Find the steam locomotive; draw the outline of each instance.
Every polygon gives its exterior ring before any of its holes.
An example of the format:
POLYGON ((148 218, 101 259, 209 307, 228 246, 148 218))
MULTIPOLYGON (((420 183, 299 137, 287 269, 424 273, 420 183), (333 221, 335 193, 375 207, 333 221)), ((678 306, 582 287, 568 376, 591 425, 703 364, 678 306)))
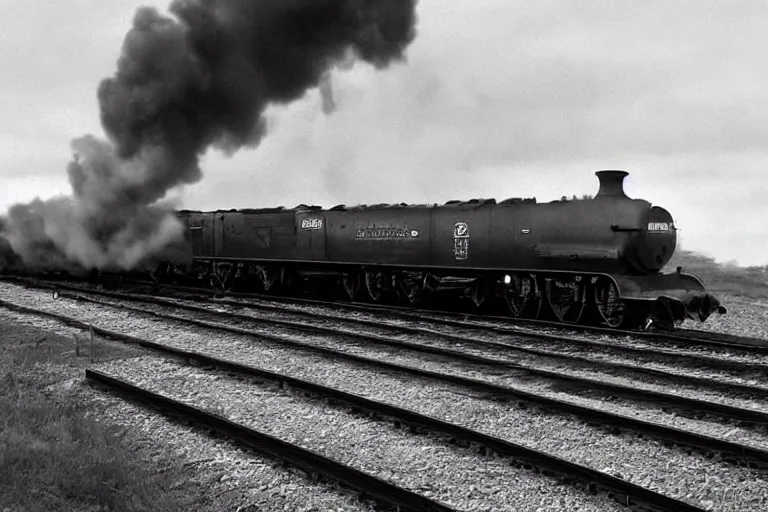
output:
POLYGON ((500 299, 513 317, 530 318, 550 317, 562 323, 600 323, 610 327, 669 326, 688 318, 703 321, 715 312, 726 313, 717 299, 708 293, 700 279, 680 272, 660 273, 676 249, 676 229, 670 212, 641 199, 629 199, 622 188, 627 171, 609 170, 597 172, 599 191, 593 199, 537 203, 536 198, 477 199, 428 205, 384 204, 348 207, 341 205, 328 209, 304 205, 291 209, 281 208, 201 212, 186 210, 176 212, 186 228, 186 242, 191 257, 185 262, 163 262, 155 275, 160 280, 182 275, 205 279, 220 289, 246 285, 268 292, 295 290, 299 282, 335 283, 348 300, 395 300, 414 305, 439 292, 457 292, 478 307, 500 299))

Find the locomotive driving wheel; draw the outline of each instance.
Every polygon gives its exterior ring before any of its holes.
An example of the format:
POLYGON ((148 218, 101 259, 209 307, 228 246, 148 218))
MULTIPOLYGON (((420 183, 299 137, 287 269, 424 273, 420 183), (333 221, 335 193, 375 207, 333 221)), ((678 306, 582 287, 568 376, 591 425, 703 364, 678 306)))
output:
POLYGON ((380 301, 384 293, 386 284, 385 279, 384 272, 365 270, 365 283, 368 294, 371 299, 376 302, 380 301))
POLYGON ((269 267, 265 266, 257 265, 255 271, 260 283, 261 287, 264 292, 268 292, 272 291, 276 283, 279 276, 277 272, 269 267))
POLYGON ((581 320, 586 304, 586 290, 583 282, 580 276, 573 278, 547 278, 546 293, 547 301, 551 309, 558 321, 569 324, 576 324, 581 320))
POLYGON ((361 285, 360 280, 359 274, 353 270, 353 271, 346 272, 342 273, 341 282, 343 289, 350 301, 354 301, 354 300, 358 293, 361 285))
POLYGON ((518 318, 523 318, 534 319, 538 317, 541 307, 542 302, 537 281, 535 276, 531 274, 514 275, 505 276, 505 283, 503 287, 503 295, 512 316, 518 318))
POLYGON ((409 275, 407 274, 402 276, 398 280, 398 289, 399 295, 403 301, 411 305, 419 304, 422 300, 424 295, 424 278, 422 274, 417 274, 409 275))
POLYGON ((622 324, 625 318, 627 311, 626 305, 621 298, 616 284, 612 279, 602 276, 593 279, 593 284, 592 289, 596 307, 600 320, 609 327, 616 328, 622 324))

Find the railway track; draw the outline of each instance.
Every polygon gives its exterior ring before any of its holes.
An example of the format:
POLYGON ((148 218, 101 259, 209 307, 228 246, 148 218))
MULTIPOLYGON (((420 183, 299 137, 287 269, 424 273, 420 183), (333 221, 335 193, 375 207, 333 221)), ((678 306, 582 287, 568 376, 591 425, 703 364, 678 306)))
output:
MULTIPOLYGON (((332 388, 197 353, 185 352, 143 340, 124 336, 96 328, 97 333, 134 342, 191 361, 231 373, 267 378, 326 397, 338 399, 371 413, 384 415, 398 422, 449 435, 457 441, 478 446, 495 459, 499 455, 512 458, 520 464, 537 467, 549 475, 557 475, 569 481, 580 483, 592 494, 599 489, 608 493, 616 500, 636 510, 688 510, 695 511, 703 509, 592 469, 488 435, 404 409, 364 398, 332 388)), ((363 473, 349 466, 246 427, 221 416, 131 383, 102 371, 90 369, 86 374, 88 379, 149 404, 164 413, 187 419, 264 453, 286 460, 310 473, 327 477, 349 486, 387 506, 397 506, 399 510, 454 510, 454 508, 419 495, 401 487, 363 473)), ((74 318, 50 313, 36 312, 85 328, 87 324, 74 318)), ((30 308, 14 308, 34 313, 30 308)))
MULTIPOLYGON (((483 367, 488 367, 531 376, 568 386, 571 390, 579 389, 585 392, 599 392, 646 402, 662 403, 696 414, 716 415, 723 418, 768 425, 768 412, 691 398, 685 396, 622 384, 618 384, 562 372, 542 369, 529 364, 521 364, 509 359, 472 354, 437 343, 427 344, 423 342, 416 343, 389 337, 290 321, 241 316, 236 317, 232 314, 207 311, 194 308, 187 311, 195 314, 195 318, 154 311, 139 307, 131 307, 134 312, 155 315, 161 318, 192 323, 200 327, 226 329, 238 334, 253 332, 254 326, 262 323, 330 336, 341 336, 367 343, 442 357, 483 367), (232 327, 230 318, 236 318, 241 327, 232 327), (206 314, 211 316, 204 320, 206 314)), ((676 381, 691 386, 703 386, 709 389, 724 390, 745 395, 750 398, 763 399, 768 398, 768 389, 747 385, 737 385, 705 378, 697 378, 682 376, 646 369, 630 367, 638 373, 649 374, 658 379, 660 375, 669 381, 676 381)), ((593 366, 607 367, 614 371, 618 365, 601 361, 593 366)), ((83 297, 77 299, 103 305, 116 305, 83 297)), ((284 336, 270 337, 273 341, 284 340, 284 336)), ((330 349, 338 353, 343 347, 330 349)), ((127 310, 126 305, 117 305, 127 310)))
MULTIPOLYGON (((694 347, 707 346, 718 348, 735 348, 757 354, 768 354, 768 340, 758 338, 686 328, 668 332, 658 331, 626 330, 606 327, 568 324, 546 320, 517 318, 494 314, 493 308, 486 312, 468 313, 457 307, 446 308, 442 305, 426 309, 417 307, 365 302, 351 302, 343 300, 327 300, 283 295, 226 291, 213 291, 208 288, 162 284, 150 281, 125 280, 108 278, 100 282, 121 288, 132 287, 141 290, 163 291, 209 298, 213 296, 263 300, 292 305, 318 306, 337 309, 341 311, 385 312, 389 315, 411 320, 420 319, 439 320, 447 325, 465 326, 469 323, 482 323, 489 328, 493 327, 503 330, 514 330, 513 326, 526 326, 539 329, 548 329, 565 333, 571 332, 616 336, 631 336, 650 341, 694 347)), ((0 279, 16 282, 29 283, 40 280, 31 278, 4 274, 0 279)), ((65 277, 60 280, 48 280, 62 286, 69 286, 65 277)))
MULTIPOLYGON (((279 313, 284 316, 296 316, 320 321, 324 320, 371 328, 383 328, 395 332, 433 336, 462 345, 492 348, 556 359, 573 364, 586 363, 628 372, 644 373, 661 378, 680 378, 685 380, 686 376, 641 367, 558 352, 539 344, 534 348, 516 343, 508 339, 502 342, 486 337, 489 333, 503 335, 507 338, 513 337, 541 340, 571 349, 591 352, 610 352, 618 354, 651 358, 655 361, 668 361, 676 366, 680 365, 732 371, 738 375, 748 372, 758 373, 762 377, 768 375, 768 364, 752 363, 687 353, 666 352, 658 346, 638 347, 588 339, 561 336, 532 331, 523 331, 514 328, 480 324, 468 321, 459 321, 428 317, 414 317, 410 324, 427 322, 447 329, 439 330, 389 321, 384 323, 380 316, 374 319, 340 315, 336 316, 304 309, 289 309, 269 303, 257 303, 227 299, 217 299, 213 301, 198 297, 191 300, 206 305, 209 310, 224 305, 239 309, 279 313), (465 329, 465 333, 457 334, 455 328, 465 329), (475 337, 481 330, 486 338, 475 337), (683 354, 685 359, 680 361, 683 354)), ((184 307, 183 303, 171 301, 165 298, 140 294, 127 294, 95 290, 84 290, 88 293, 124 300, 155 303, 161 305, 184 307)), ((738 382, 721 383, 730 390, 737 390, 740 386, 738 382)), ((708 384, 703 380, 691 379, 690 384, 708 384)), ((71 291, 84 291, 78 287, 71 287, 71 291)), ((237 312, 233 310, 232 315, 238 317, 237 312)), ((751 392, 754 388, 744 388, 751 392)), ((268 318, 263 321, 273 321, 268 318)))
MULTIPOLYGON (((750 397, 764 397, 767 389, 742 382, 765 382, 768 371, 768 364, 736 358, 733 346, 724 355, 718 346, 712 355, 700 355, 694 352, 677 350, 669 345, 669 341, 660 347, 658 343, 637 345, 621 339, 604 341, 521 330, 513 327, 483 324, 473 321, 428 317, 430 324, 442 326, 442 331, 402 325, 402 321, 386 322, 387 329, 404 333, 428 335, 465 348, 489 350, 494 349, 503 358, 523 356, 546 358, 551 361, 584 368, 593 365, 620 377, 639 376, 659 382, 665 381, 693 387, 701 386, 722 392, 750 397), (699 376, 703 372, 718 371, 721 381, 699 376), (489 334, 507 337, 502 343, 487 339, 489 334), (483 330, 485 339, 479 339, 476 334, 483 330), (542 344, 531 340, 545 341, 547 349, 542 349, 542 344), (615 362, 617 358, 625 358, 625 362, 615 362), (465 331, 457 335, 456 328, 465 331)), ((285 316, 287 310, 277 305, 230 299, 216 299, 215 304, 255 310, 279 312, 285 316)), ((69 285, 67 289, 127 300, 150 301, 163 305, 163 299, 110 292, 89 290, 69 285)), ((382 327, 381 318, 365 319, 347 315, 332 320, 368 327, 382 327)), ((318 320, 330 316, 293 307, 290 311, 290 315, 318 320)), ((213 307, 207 298, 198 295, 191 298, 197 302, 213 307)))
POLYGON ((205 409, 187 404, 141 387, 98 370, 86 369, 85 376, 87 380, 135 401, 146 404, 164 414, 186 420, 194 424, 211 430, 223 437, 255 451, 288 463, 315 477, 319 476, 350 488, 362 494, 364 498, 371 498, 379 504, 382 510, 402 510, 412 512, 454 512, 456 509, 423 496, 402 487, 368 474, 355 468, 318 453, 284 441, 268 434, 239 424, 205 409))
MULTIPOLYGON (((339 359, 445 382, 483 393, 489 398, 527 402, 562 413, 573 414, 585 420, 632 431, 706 452, 718 451, 732 460, 737 460, 753 466, 768 468, 768 451, 741 443, 723 440, 710 436, 622 415, 608 412, 490 382, 481 377, 474 378, 454 373, 446 373, 388 361, 382 358, 374 358, 310 344, 290 337, 255 334, 252 330, 234 327, 181 317, 163 316, 204 328, 225 331, 262 340, 268 340, 287 347, 313 351, 327 358, 339 359)), ((138 344, 144 347, 188 358, 201 358, 205 356, 191 350, 175 348, 148 340, 94 326, 95 333, 104 337, 138 344)), ((90 324, 62 314, 0 301, 0 305, 20 312, 46 316, 85 330, 90 324)), ((765 414, 758 411, 739 410, 735 414, 726 407, 724 412, 748 421, 759 421, 765 418, 765 414)), ((685 405, 702 413, 713 413, 706 408, 711 404, 693 400, 685 405)), ((653 394, 645 399, 653 400, 653 394)), ((148 313, 137 308, 137 312, 148 313)))
MULTIPOLYGON (((285 339, 281 346, 300 348, 301 352, 294 350, 291 359, 295 360, 299 354, 311 351, 325 358, 325 363, 317 362, 305 370, 305 380, 314 381, 320 367, 328 365, 340 365, 339 361, 353 362, 366 367, 380 367, 382 371, 379 376, 396 373, 424 379, 448 383, 452 386, 461 386, 469 391, 483 394, 488 405, 500 400, 499 404, 508 403, 510 407, 538 408, 551 411, 557 415, 574 414, 591 424, 609 425, 613 432, 604 434, 609 436, 621 432, 637 432, 645 438, 656 438, 690 448, 708 458, 713 456, 724 461, 761 467, 765 467, 766 455, 764 450, 742 443, 704 435, 606 412, 589 408, 494 384, 487 381, 421 369, 390 362, 385 359, 373 359, 356 354, 342 353, 307 346, 301 342, 292 344, 285 339)), ((221 340, 219 355, 229 359, 235 354, 240 358, 246 347, 252 348, 257 355, 250 356, 250 364, 260 366, 273 363, 275 356, 262 353, 264 340, 252 332, 239 334, 241 338, 250 337, 262 343, 246 345, 221 340)), ((197 341, 179 339, 178 335, 165 336, 165 342, 177 347, 186 346, 187 352, 201 349, 197 341)), ((47 311, 43 313, 84 329, 89 324, 61 314, 62 307, 53 305, 60 312, 47 311)), ((140 343, 149 343, 130 336, 97 328, 97 334, 140 343)), ((67 309, 77 316, 81 313, 87 314, 87 303, 67 309)), ((216 340, 218 330, 210 330, 210 334, 203 334, 201 339, 216 340)), ((497 431, 502 437, 515 428, 511 424, 497 431)), ((124 324, 111 322, 108 315, 100 323, 108 325, 124 324)), ((341 369, 329 371, 339 375, 345 372, 341 369)), ((375 386, 390 386, 377 380, 375 386)), ((167 350, 171 347, 156 346, 157 350, 167 350)), ((29 313, 35 313, 34 309, 20 308, 29 313)), ((216 349, 205 348, 211 356, 216 349)), ((619 459, 622 452, 620 448, 615 452, 619 459)), ((514 425, 533 421, 515 421, 514 425)), ((123 332, 131 332, 130 328, 122 327, 123 332)), ((346 391, 357 394, 357 390, 353 388, 346 391)), ((451 422, 460 422, 457 416, 451 422)), ((170 326, 171 332, 175 332, 176 328, 170 326)), ((662 456, 661 460, 670 460, 662 456)), ((194 359, 194 354, 188 357, 194 359)))
MULTIPOLYGON (((567 482, 580 484, 593 493, 599 490, 607 493, 615 500, 636 510, 701 511, 699 507, 674 499, 589 468, 491 436, 411 411, 310 382, 264 371, 223 360, 197 355, 185 355, 199 363, 225 371, 281 382, 314 395, 339 401, 360 411, 382 417, 387 420, 450 436, 453 441, 478 448, 480 452, 510 458, 520 464, 536 467, 550 476, 556 475, 567 482)), ((220 416, 133 384, 100 371, 88 369, 86 378, 152 405, 165 413, 177 414, 241 441, 251 448, 288 461, 308 472, 329 477, 375 499, 386 506, 397 506, 404 510, 425 511, 449 511, 455 509, 424 497, 401 487, 374 477, 324 456, 238 424, 220 416)))
MULTIPOLYGON (((665 342, 676 341, 684 344, 707 345, 723 347, 734 347, 761 353, 768 353, 768 340, 764 339, 709 331, 691 328, 684 328, 671 331, 650 331, 621 329, 597 326, 566 324, 547 320, 516 318, 505 314, 499 315, 497 309, 491 308, 484 312, 468 313, 459 306, 449 307, 442 305, 431 308, 424 308, 365 302, 351 302, 343 300, 327 300, 260 293, 227 292, 217 292, 223 296, 237 297, 245 299, 258 299, 284 303, 331 307, 347 311, 366 311, 375 310, 382 311, 405 318, 422 318, 434 315, 447 315, 455 319, 467 321, 490 321, 508 325, 527 326, 550 329, 566 332, 579 332, 620 336, 635 336, 645 339, 665 342)), ((166 289, 172 292, 202 294, 212 295, 214 291, 184 286, 159 285, 147 282, 144 284, 160 290, 166 289)))
MULTIPOLYGON (((682 364, 722 370, 732 370, 740 374, 746 372, 768 373, 768 364, 751 364, 747 362, 700 355, 692 352, 681 353, 667 351, 679 337, 665 334, 629 332, 634 338, 658 340, 665 343, 648 346, 634 346, 622 343, 615 339, 608 342, 529 330, 523 330, 507 325, 509 319, 499 318, 496 323, 489 323, 494 317, 481 317, 462 320, 431 315, 426 311, 419 313, 368 305, 303 301, 311 306, 344 310, 348 309, 365 314, 384 312, 395 321, 382 324, 382 318, 368 319, 347 315, 332 316, 303 308, 289 307, 274 304, 281 298, 268 298, 269 302, 221 298, 213 299, 208 295, 197 293, 190 296, 188 292, 181 298, 205 304, 227 305, 232 307, 263 311, 270 311, 302 317, 318 319, 331 319, 371 327, 385 326, 389 330, 434 335, 464 343, 502 347, 544 357, 558 357, 575 363, 586 358, 572 357, 548 350, 541 349, 540 345, 533 350, 524 346, 499 343, 486 339, 482 340, 472 339, 472 331, 536 339, 593 353, 603 351, 626 355, 652 357, 655 361, 666 360, 676 366, 682 364), (457 335, 450 332, 404 325, 398 319, 411 323, 427 321, 447 329, 459 328, 469 331, 469 335, 457 335)), ((57 289, 86 293, 119 299, 170 305, 167 299, 172 297, 100 290, 76 285, 56 284, 57 289)), ((728 344, 699 342, 686 338, 683 346, 726 348, 732 352, 741 348, 728 344)), ((626 371, 643 370, 624 365, 615 365, 616 369, 626 371)), ((618 331, 598 328, 595 332, 613 335, 618 331)), ((746 347, 743 352, 752 353, 751 347, 746 347)), ((738 386, 737 382, 728 382, 729 386, 738 386)), ((714 335, 705 331, 700 331, 705 334, 714 335)), ((733 337, 745 340, 750 338, 733 337)), ((292 300, 289 306, 295 306, 292 300)))
MULTIPOLYGON (((385 335, 360 332, 335 326, 311 324, 262 316, 257 317, 212 309, 151 296, 143 296, 97 291, 92 294, 134 303, 139 302, 141 307, 103 301, 82 295, 83 290, 70 296, 74 299, 154 315, 171 320, 192 323, 201 327, 227 329, 240 334, 254 332, 255 324, 266 324, 295 330, 333 336, 341 336, 371 344, 438 356, 482 366, 528 375, 587 393, 603 393, 651 403, 663 403, 695 415, 715 415, 723 418, 768 425, 768 412, 745 406, 734 406, 657 390, 661 383, 674 383, 694 388, 701 388, 761 400, 768 398, 768 389, 762 387, 674 373, 607 361, 554 353, 542 350, 523 349, 505 344, 428 331, 429 338, 414 342, 385 335), (521 363, 512 356, 519 353, 552 359, 558 363, 571 366, 575 364, 626 374, 636 374, 653 380, 656 389, 596 379, 562 370, 554 371, 537 367, 535 359, 532 363, 521 363), (149 303, 193 313, 193 318, 146 308, 149 303), (468 352, 478 346, 482 348, 468 352), (226 319, 227 325, 220 324, 226 319)), ((729 369, 739 371, 759 371, 768 376, 768 367, 754 363, 748 364, 730 362, 729 369)), ((409 333, 415 332, 424 334, 423 330, 387 325, 387 329, 391 328, 409 333)), ((340 351, 335 347, 331 346, 331 350, 340 351)))

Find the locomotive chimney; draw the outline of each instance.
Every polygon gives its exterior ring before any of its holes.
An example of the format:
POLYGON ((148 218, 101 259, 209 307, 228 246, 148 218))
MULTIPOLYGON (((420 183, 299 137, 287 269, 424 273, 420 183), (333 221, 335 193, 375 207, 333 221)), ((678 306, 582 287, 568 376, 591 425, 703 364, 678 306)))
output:
POLYGON ((596 174, 600 183, 600 188, 595 198, 607 197, 620 198, 628 198, 624 192, 623 185, 624 178, 628 175, 628 172, 619 170, 604 170, 596 172, 596 174))

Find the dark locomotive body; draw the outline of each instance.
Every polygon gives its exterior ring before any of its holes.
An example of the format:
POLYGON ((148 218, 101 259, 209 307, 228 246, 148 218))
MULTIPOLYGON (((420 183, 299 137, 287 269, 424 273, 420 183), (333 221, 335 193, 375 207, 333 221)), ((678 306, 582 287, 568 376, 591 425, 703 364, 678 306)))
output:
POLYGON ((179 216, 188 228, 187 239, 193 254, 195 274, 226 288, 236 282, 255 282, 264 289, 293 286, 298 281, 314 278, 338 279, 351 299, 362 294, 375 301, 392 290, 411 303, 419 302, 427 291, 462 289, 478 305, 498 296, 507 300, 514 315, 533 317, 541 315, 543 303, 562 322, 582 321, 588 309, 594 309, 599 320, 615 327, 632 316, 645 320, 661 297, 689 306, 691 296, 706 296, 705 311, 684 311, 683 316, 705 318, 718 307, 697 278, 680 273, 665 275, 659 273, 675 252, 676 234, 671 214, 640 199, 629 199, 623 192, 624 171, 600 171, 600 190, 594 199, 537 203, 535 199, 479 200, 432 205, 383 205, 331 208, 307 207, 206 212, 180 211, 179 216))
POLYGON ((275 209, 204 212, 183 211, 178 213, 189 229, 188 240, 197 259, 278 260, 338 264, 385 265, 436 270, 513 270, 517 269, 601 272, 616 272, 638 275, 655 274, 668 262, 675 250, 676 238, 674 225, 668 212, 643 200, 631 200, 622 195, 602 193, 593 200, 536 203, 535 199, 512 199, 498 204, 493 200, 477 200, 436 205, 379 205, 348 208, 341 206, 329 210, 301 206, 291 210, 275 209))

